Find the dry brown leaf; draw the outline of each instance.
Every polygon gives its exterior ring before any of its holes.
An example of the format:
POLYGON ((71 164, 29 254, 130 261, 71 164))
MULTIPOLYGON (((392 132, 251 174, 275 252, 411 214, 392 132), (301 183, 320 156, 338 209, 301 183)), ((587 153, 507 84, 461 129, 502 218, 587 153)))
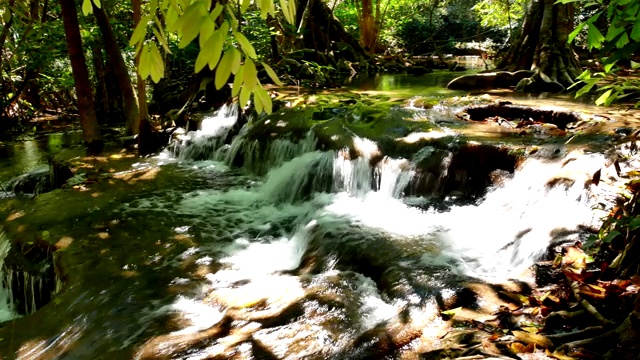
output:
POLYGON ((520 341, 524 342, 528 344, 534 344, 539 346, 543 348, 553 348, 554 346, 551 340, 546 337, 546 336, 538 334, 531 334, 524 331, 512 331, 512 334, 520 341))

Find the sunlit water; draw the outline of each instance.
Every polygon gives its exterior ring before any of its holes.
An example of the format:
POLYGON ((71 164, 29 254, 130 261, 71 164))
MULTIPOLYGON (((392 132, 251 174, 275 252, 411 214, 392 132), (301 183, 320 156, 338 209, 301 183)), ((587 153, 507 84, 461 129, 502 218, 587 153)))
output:
MULTIPOLYGON (((372 167, 372 159, 379 155, 378 144, 366 138, 354 138, 357 158, 348 157, 348 151, 316 151, 317 139, 311 134, 300 140, 277 139, 262 147, 254 140, 245 139, 243 130, 229 145, 223 142, 235 121, 235 109, 226 109, 205 116, 203 130, 179 137, 174 145, 155 157, 141 160, 134 169, 159 167, 177 177, 176 186, 134 195, 110 209, 99 209, 105 222, 115 219, 129 221, 140 236, 112 233, 108 241, 121 247, 111 252, 81 255, 98 264, 134 276, 85 285, 91 289, 73 304, 87 302, 91 310, 83 309, 71 325, 55 337, 31 349, 28 358, 38 358, 52 349, 82 339, 112 351, 138 346, 140 355, 161 353, 171 358, 198 359, 236 355, 247 358, 264 352, 275 358, 375 358, 368 350, 376 344, 368 335, 380 328, 390 333, 399 326, 435 339, 442 322, 437 299, 450 298, 465 281, 533 280, 526 269, 544 256, 550 246, 585 239, 584 227, 599 226, 602 206, 596 202, 600 191, 589 182, 594 171, 605 165, 605 156, 576 150, 554 159, 529 157, 511 176, 504 176, 480 198, 464 202, 451 198, 435 199, 426 194, 408 196, 419 163, 434 152, 425 147, 408 159, 384 157, 372 167), (234 330, 220 338, 192 343, 185 339, 228 326, 234 330), (232 167, 235 158, 242 157, 243 171, 232 167), (430 206, 444 200, 448 207, 430 206), (108 329, 109 337, 102 336, 101 328, 108 329), (175 289, 169 297, 164 290, 175 289)), ((91 354, 90 346, 77 349, 79 356, 91 354)), ((441 167, 447 170, 446 158, 441 167)))

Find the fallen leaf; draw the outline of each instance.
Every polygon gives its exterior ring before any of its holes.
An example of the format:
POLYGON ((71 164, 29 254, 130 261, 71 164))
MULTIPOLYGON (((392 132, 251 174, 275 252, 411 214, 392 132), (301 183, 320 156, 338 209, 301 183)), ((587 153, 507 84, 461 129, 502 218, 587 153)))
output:
POLYGON ((512 331, 512 333, 518 340, 528 344, 534 344, 544 348, 553 348, 554 346, 551 340, 546 337, 546 336, 538 334, 531 334, 524 331, 512 331))

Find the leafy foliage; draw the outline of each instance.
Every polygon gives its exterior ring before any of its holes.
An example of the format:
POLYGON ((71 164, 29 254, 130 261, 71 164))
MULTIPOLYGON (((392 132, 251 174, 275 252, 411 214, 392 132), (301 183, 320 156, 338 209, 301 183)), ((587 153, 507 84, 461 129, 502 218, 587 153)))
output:
MULTIPOLYGON (((243 0, 239 7, 235 8, 232 3, 216 3, 209 0, 166 0, 162 1, 152 0, 147 7, 149 15, 143 18, 131 37, 130 44, 136 46, 136 51, 140 52, 139 74, 144 78, 149 77, 157 83, 164 75, 164 63, 157 42, 163 47, 166 53, 170 53, 167 37, 167 33, 174 34, 179 38, 179 47, 184 48, 197 39, 200 45, 200 50, 195 63, 195 71, 199 72, 207 66, 216 73, 215 86, 219 89, 226 84, 230 74, 235 75, 232 94, 239 97, 241 106, 245 106, 252 94, 254 104, 257 110, 269 113, 271 109, 271 100, 258 79, 255 63, 258 59, 258 54, 251 41, 240 30, 239 16, 248 12, 250 1, 243 0), (165 21, 165 26, 161 25, 159 14, 165 21), (152 39, 150 32, 154 35, 152 39)), ((276 16, 274 1, 257 1, 256 5, 263 19, 269 15, 276 16)), ((281 0, 280 5, 288 21, 295 21, 295 2, 291 0, 281 0)))
MULTIPOLYGON (((574 41, 578 34, 587 30, 587 43, 590 50, 599 49, 602 60, 603 70, 593 73, 586 71, 578 78, 582 87, 575 95, 580 96, 592 90, 599 81, 606 80, 608 84, 598 89, 602 93, 596 101, 596 105, 609 105, 617 100, 627 98, 636 98, 640 96, 640 81, 633 79, 621 79, 616 75, 619 69, 618 63, 623 60, 628 60, 640 52, 640 1, 634 0, 613 0, 609 2, 595 1, 580 1, 586 9, 595 9, 593 15, 576 27, 569 37, 569 42, 574 41), (600 17, 605 17, 608 24, 605 36, 599 26, 600 17)), ((640 69, 640 64, 630 59, 629 64, 632 70, 640 69)), ((561 3, 578 2, 575 0, 560 0, 561 3)), ((640 108, 640 100, 634 106, 640 108)))

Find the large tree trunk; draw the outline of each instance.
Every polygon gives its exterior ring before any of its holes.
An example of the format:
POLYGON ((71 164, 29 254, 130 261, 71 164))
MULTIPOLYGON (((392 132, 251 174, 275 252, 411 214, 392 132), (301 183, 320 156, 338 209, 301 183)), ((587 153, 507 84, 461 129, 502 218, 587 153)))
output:
POLYGON ((90 85, 86 62, 83 50, 77 15, 76 5, 74 0, 60 0, 67 46, 70 58, 76 91, 79 113, 83 130, 83 139, 89 148, 95 150, 99 150, 103 147, 95 110, 92 90, 90 85))
POLYGON ((555 4, 555 0, 531 0, 518 40, 512 45, 507 54, 498 64, 498 68, 505 69, 509 71, 524 70, 531 70, 535 71, 534 77, 523 82, 517 87, 527 91, 544 91, 551 88, 562 90, 574 83, 575 79, 580 73, 580 67, 578 59, 567 39, 573 28, 574 12, 572 4, 555 4))
POLYGON ((314 49, 320 51, 333 51, 332 44, 340 42, 347 44, 359 55, 364 58, 368 57, 366 51, 362 48, 357 40, 346 31, 340 22, 333 14, 330 8, 322 0, 300 0, 298 4, 297 14, 299 14, 298 24, 302 25, 303 41, 304 48, 314 49))
POLYGON ((92 2, 93 6, 93 10, 99 27, 103 35, 107 57, 113 64, 116 74, 119 86, 122 92, 124 103, 127 133, 130 134, 138 134, 140 125, 138 101, 130 77, 115 36, 104 8, 106 4, 99 8, 92 2))

